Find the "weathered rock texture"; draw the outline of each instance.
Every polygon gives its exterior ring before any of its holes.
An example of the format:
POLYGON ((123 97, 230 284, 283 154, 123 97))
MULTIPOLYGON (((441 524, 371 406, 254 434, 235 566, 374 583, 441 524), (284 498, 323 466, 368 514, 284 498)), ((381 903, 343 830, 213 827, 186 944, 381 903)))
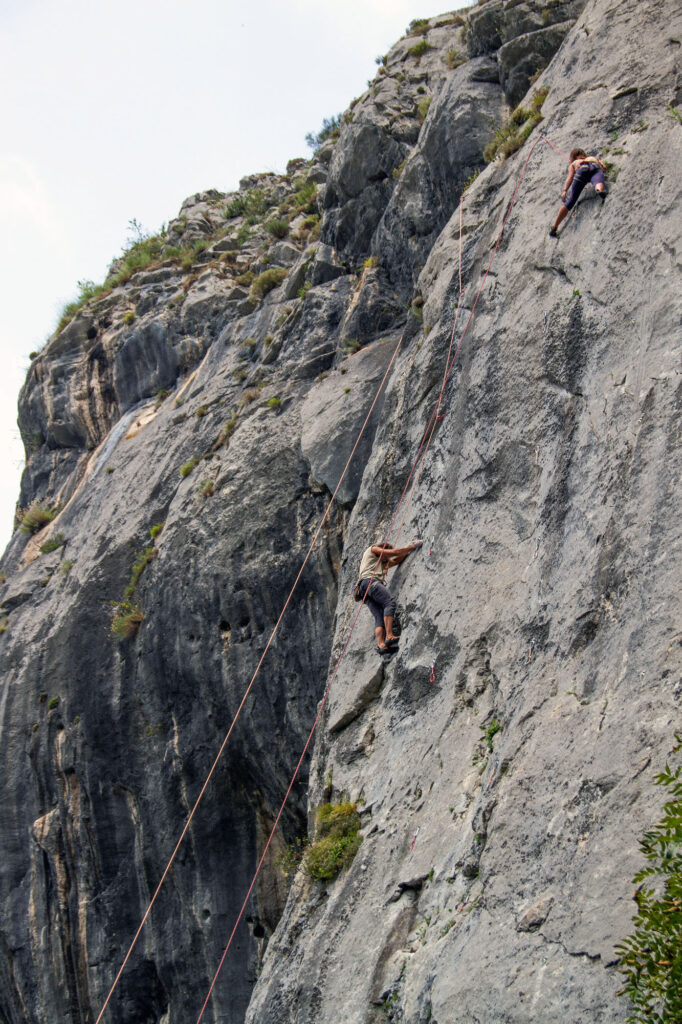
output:
MULTIPOLYGON (((609 197, 602 209, 589 189, 557 241, 547 238, 566 165, 544 142, 537 146, 445 395, 444 410, 399 535, 427 540, 393 577, 405 619, 401 651, 386 668, 376 662, 370 616, 364 609, 326 706, 310 769, 294 791, 210 1004, 209 1019, 224 1022, 420 1022, 625 1021, 613 946, 628 932, 638 836, 658 811, 651 775, 664 763, 682 699, 680 619, 680 242, 682 127, 666 108, 682 101, 681 17, 674 0, 572 3, 490 1, 464 16, 445 15, 391 49, 376 81, 310 163, 292 162, 288 175, 245 178, 238 194, 203 193, 185 202, 154 263, 84 307, 33 363, 19 403, 28 460, 19 503, 62 503, 58 517, 33 538, 17 532, 3 559, 0 890, 0 1021, 93 1022, 254 670, 397 343, 403 342, 380 403, 165 887, 108 1010, 106 1020, 175 1023, 196 1017, 356 608, 349 596, 362 549, 389 527, 443 379, 458 289, 459 199, 497 122, 545 66, 534 88, 548 88, 542 130, 563 152, 578 142, 613 161, 609 197), (298 872, 289 893, 275 859, 328 796, 361 800, 363 843, 349 870, 325 887, 298 872), (110 602, 122 600, 136 553, 152 547, 130 602, 145 615, 137 633, 120 643, 110 636, 110 602), (279 266, 281 282, 263 297, 258 274, 279 266), (273 243, 271 225, 274 218, 289 220, 287 237, 273 243), (40 545, 60 533, 66 546, 44 555, 40 545)), ((489 166, 466 191, 463 212, 464 323, 537 130, 510 160, 489 166)))

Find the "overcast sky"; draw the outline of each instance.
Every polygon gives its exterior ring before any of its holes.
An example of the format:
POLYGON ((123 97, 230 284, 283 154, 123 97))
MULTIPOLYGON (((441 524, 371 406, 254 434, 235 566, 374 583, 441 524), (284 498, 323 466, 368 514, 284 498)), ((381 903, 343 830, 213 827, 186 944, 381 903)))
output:
POLYGON ((377 71, 374 60, 401 36, 412 19, 446 12, 446 4, 415 0, 186 0, 119 0, 115 5, 82 0, 3 0, 0 16, 0 341, 4 368, 0 381, 0 553, 9 539, 23 458, 16 422, 17 396, 29 364, 28 353, 41 347, 54 328, 64 304, 76 296, 78 280, 103 281, 109 261, 124 247, 132 217, 153 232, 177 213, 184 197, 206 188, 235 189, 242 175, 258 171, 283 171, 290 158, 308 154, 304 134, 321 126, 322 119, 345 109, 377 71))

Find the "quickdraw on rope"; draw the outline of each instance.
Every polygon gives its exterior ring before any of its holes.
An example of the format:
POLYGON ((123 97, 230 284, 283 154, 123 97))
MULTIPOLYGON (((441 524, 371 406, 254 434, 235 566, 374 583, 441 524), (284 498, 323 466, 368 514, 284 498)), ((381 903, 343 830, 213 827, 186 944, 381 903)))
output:
POLYGON ((429 681, 432 683, 435 683, 435 660, 432 664, 431 668, 429 681))
POLYGON ((530 643, 527 660, 527 663, 531 663, 534 659, 534 653, 536 644, 534 640, 531 640, 530 643))
POLYGON ((414 833, 410 846, 410 853, 412 853, 419 833, 420 829, 418 826, 414 833))

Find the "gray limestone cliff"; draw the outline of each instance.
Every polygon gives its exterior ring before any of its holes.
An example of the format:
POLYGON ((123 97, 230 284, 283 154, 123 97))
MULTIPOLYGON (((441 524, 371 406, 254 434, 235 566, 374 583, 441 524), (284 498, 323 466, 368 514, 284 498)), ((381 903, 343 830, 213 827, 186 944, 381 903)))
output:
POLYGON ((614 945, 629 931, 638 838, 660 809, 652 784, 680 721, 682 646, 680 614, 681 187, 682 15, 674 0, 490 0, 472 9, 423 21, 386 53, 376 79, 310 161, 292 161, 284 175, 252 175, 233 193, 205 192, 188 199, 166 232, 113 263, 105 288, 82 302, 33 362, 20 397, 19 421, 27 453, 17 530, 3 558, 0 717, 0 1022, 94 1022, 266 645, 391 359, 399 348, 365 433, 183 845, 103 1019, 170 1024, 196 1019, 328 682, 338 668, 311 754, 293 791, 204 1018, 225 1024, 429 1022, 625 1021, 614 945), (444 392, 442 414, 401 525, 400 541, 427 541, 390 578, 403 614, 401 651, 385 666, 374 652, 371 616, 365 609, 338 664, 355 611, 351 593, 362 549, 389 528, 444 380, 458 294, 459 202, 462 194, 462 327, 482 292, 444 392), (279 856, 313 825, 316 807, 331 798, 358 802, 363 843, 349 868, 328 884, 282 873, 279 856), (589 187, 557 240, 547 237, 567 167, 561 158, 538 134, 565 152, 578 143, 610 162, 608 198, 602 207, 589 187), (508 159, 483 162, 493 131, 518 104, 545 117, 508 159), (485 272, 526 160, 526 172, 488 277, 485 272))

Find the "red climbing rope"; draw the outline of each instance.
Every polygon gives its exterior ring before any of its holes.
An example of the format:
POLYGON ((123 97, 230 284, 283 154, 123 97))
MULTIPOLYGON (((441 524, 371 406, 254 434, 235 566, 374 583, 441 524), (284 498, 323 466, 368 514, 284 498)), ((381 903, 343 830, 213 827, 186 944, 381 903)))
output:
MULTIPOLYGON (((422 464, 430 446, 438 419, 446 384, 452 372, 465 335, 474 315, 480 297, 501 242, 505 228, 511 214, 533 152, 540 141, 545 141, 563 157, 569 159, 543 136, 539 136, 531 147, 505 215, 495 246, 467 320, 452 358, 450 358, 462 299, 461 276, 462 202, 460 198, 459 298, 447 355, 443 380, 437 401, 419 446, 418 452, 392 519, 387 535, 388 539, 413 475, 415 478, 411 488, 409 498, 398 527, 398 538, 418 480, 417 467, 422 464)), ((354 617, 332 674, 325 690, 312 726, 265 845, 246 895, 222 955, 196 1022, 200 1024, 254 887, 288 799, 325 707, 330 691, 346 652, 370 588, 368 587, 354 617)))
MULTIPOLYGON (((520 176, 505 215, 495 246, 479 288, 473 305, 461 335, 452 360, 449 359, 457 320, 453 326, 443 382, 435 408, 423 437, 418 456, 420 467, 415 477, 406 506, 400 521, 396 541, 399 539, 403 524, 412 499, 423 463, 431 443, 439 417, 438 413, 440 409, 446 384, 452 372, 468 328, 472 320, 482 292, 503 237, 505 228, 512 211, 533 152, 540 141, 544 141, 568 162, 569 158, 544 136, 540 135, 531 146, 520 176), (423 442, 428 434, 428 439, 422 453, 423 442)), ((462 208, 463 196, 460 200, 459 284, 460 288, 460 297, 458 305, 458 314, 462 296, 461 272, 462 208)), ((404 491, 398 506, 399 508, 404 496, 404 491)))
POLYGON ((571 163, 570 158, 554 145, 548 138, 543 135, 540 135, 540 139, 544 140, 547 144, 563 158, 566 162, 571 163))

